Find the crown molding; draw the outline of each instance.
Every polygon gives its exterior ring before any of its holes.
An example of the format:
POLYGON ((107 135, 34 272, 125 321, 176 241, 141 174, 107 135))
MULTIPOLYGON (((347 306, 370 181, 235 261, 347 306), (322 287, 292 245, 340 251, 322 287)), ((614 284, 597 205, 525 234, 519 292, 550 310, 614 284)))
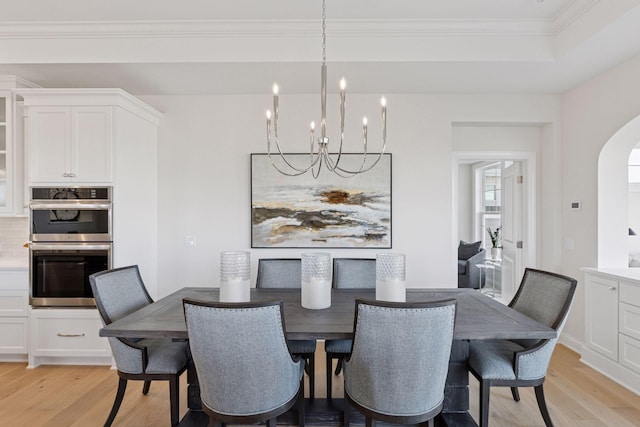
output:
POLYGON ((23 97, 25 106, 60 105, 79 105, 118 106, 148 121, 153 124, 158 125, 164 114, 122 89, 116 88, 26 88, 22 89, 15 89, 14 92, 23 97))
MULTIPOLYGON (((0 23, 0 39, 28 39, 121 38, 132 37, 161 38, 171 37, 175 38, 260 37, 318 37, 320 33, 320 20, 226 20, 222 21, 132 21, 74 22, 24 22, 0 23)), ((328 36, 368 37, 375 36, 393 37, 458 36, 481 35, 516 36, 546 36, 553 35, 553 24, 543 20, 342 20, 333 20, 327 23, 328 36)))
POLYGON ((551 24, 552 30, 554 34, 558 34, 561 32, 599 3, 602 0, 574 0, 564 8, 552 19, 551 24))

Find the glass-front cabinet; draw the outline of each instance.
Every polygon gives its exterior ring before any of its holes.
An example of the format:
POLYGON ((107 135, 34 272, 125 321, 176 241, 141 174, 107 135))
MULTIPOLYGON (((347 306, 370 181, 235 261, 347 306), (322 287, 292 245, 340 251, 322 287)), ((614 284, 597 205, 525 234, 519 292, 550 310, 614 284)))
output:
POLYGON ((11 99, 11 92, 0 91, 0 213, 4 213, 11 210, 12 190, 13 190, 11 181, 12 173, 12 166, 11 162, 12 158, 11 135, 11 108, 12 104, 11 99))
POLYGON ((13 89, 29 87, 37 87, 37 85, 15 76, 0 75, 0 216, 27 215, 24 203, 26 190, 24 176, 24 152, 22 106, 21 98, 14 93, 13 89))

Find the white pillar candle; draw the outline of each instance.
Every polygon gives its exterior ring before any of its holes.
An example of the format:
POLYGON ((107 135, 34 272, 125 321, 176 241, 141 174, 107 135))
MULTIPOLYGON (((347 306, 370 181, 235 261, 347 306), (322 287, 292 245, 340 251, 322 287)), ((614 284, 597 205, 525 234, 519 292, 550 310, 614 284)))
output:
POLYGON ((220 302, 246 302, 250 301, 250 280, 246 280, 242 278, 231 278, 220 281, 220 302))
POLYGON ((405 280, 397 278, 388 278, 384 280, 376 280, 376 300, 398 302, 406 302, 406 287, 405 280))
POLYGON ((313 277, 307 281, 302 281, 301 286, 301 304, 304 308, 311 309, 323 309, 331 306, 331 281, 317 277, 313 277))

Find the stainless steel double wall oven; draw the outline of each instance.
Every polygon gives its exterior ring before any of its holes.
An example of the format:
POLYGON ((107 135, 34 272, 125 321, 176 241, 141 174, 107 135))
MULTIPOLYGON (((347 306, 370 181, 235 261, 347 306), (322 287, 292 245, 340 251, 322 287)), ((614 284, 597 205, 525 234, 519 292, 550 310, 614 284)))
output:
POLYGON ((75 187, 63 188, 35 187, 31 189, 30 214, 30 281, 31 285, 30 302, 33 307, 50 307, 95 306, 88 278, 93 273, 111 268, 112 238, 112 187, 75 187))

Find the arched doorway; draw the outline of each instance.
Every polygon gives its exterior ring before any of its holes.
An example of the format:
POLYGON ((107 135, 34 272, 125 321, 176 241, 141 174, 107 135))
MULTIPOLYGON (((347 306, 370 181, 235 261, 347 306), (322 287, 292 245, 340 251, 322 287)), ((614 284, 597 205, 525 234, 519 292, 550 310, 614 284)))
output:
POLYGON ((628 245, 628 162, 631 151, 640 141, 640 115, 627 123, 610 138, 601 150, 598 163, 598 267, 628 267, 629 250, 628 245))

